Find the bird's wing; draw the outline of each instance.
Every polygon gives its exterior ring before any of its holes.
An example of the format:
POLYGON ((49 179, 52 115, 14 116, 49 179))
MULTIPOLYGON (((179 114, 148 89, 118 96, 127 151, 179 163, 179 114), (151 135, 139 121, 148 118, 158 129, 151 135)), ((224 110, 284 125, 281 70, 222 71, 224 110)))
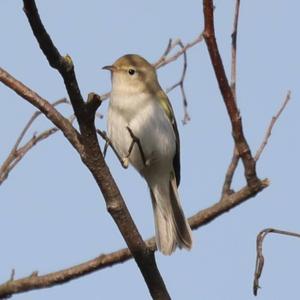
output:
POLYGON ((161 89, 158 93, 159 104, 160 104, 170 121, 172 125, 175 134, 176 140, 176 152, 173 161, 173 166, 175 173, 176 178, 177 186, 179 186, 180 180, 180 143, 179 134, 175 117, 171 104, 165 92, 161 89))

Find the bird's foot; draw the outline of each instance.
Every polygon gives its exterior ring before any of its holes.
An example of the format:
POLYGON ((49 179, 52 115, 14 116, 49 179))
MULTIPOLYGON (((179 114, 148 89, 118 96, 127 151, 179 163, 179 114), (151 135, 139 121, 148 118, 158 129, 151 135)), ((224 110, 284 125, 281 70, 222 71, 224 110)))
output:
POLYGON ((138 146, 141 156, 144 166, 148 166, 150 164, 149 160, 146 160, 144 152, 139 138, 135 136, 133 132, 129 126, 126 127, 129 132, 130 136, 131 136, 132 140, 131 144, 129 148, 127 157, 129 157, 133 149, 134 144, 136 143, 138 146))

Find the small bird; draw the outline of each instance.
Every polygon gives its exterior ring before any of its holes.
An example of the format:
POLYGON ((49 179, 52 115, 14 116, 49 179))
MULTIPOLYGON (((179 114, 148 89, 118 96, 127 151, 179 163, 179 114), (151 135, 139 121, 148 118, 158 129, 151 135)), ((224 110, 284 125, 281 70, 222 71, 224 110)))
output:
POLYGON ((107 125, 109 139, 123 161, 125 165, 131 164, 147 182, 151 196, 155 222, 156 242, 158 248, 164 255, 170 255, 177 247, 189 249, 192 247, 192 232, 181 207, 178 191, 178 186, 180 182, 180 144, 177 126, 172 107, 167 96, 160 86, 155 69, 148 61, 138 55, 128 54, 120 58, 112 65, 102 68, 111 71, 112 79, 112 87, 108 111, 107 125))

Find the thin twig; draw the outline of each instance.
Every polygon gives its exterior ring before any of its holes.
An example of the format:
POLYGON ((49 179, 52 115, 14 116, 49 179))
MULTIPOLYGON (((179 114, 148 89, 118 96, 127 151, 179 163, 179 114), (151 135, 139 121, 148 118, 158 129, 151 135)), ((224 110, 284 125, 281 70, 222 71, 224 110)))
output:
POLYGON ((34 134, 30 140, 23 146, 16 150, 14 159, 11 162, 8 168, 4 172, 0 174, 0 184, 4 183, 3 182, 7 177, 10 172, 18 163, 25 155, 27 152, 40 142, 46 139, 58 131, 59 129, 55 127, 46 130, 38 135, 34 134))
MULTIPOLYGON (((185 92, 184 86, 184 82, 186 74, 187 68, 187 56, 186 51, 184 51, 183 56, 183 68, 181 77, 179 81, 170 87, 166 89, 166 93, 168 93, 174 89, 179 86, 181 91, 183 101, 184 115, 182 122, 184 125, 188 123, 190 121, 190 117, 188 112, 187 109, 188 104, 185 92)), ((184 46, 181 40, 179 39, 177 39, 174 43, 181 47, 181 49, 184 49, 184 46)))
MULTIPOLYGON (((193 47, 197 44, 203 41, 203 32, 192 41, 188 43, 180 50, 173 55, 169 57, 164 53, 154 64, 152 65, 158 69, 174 61, 180 56, 184 54, 188 49, 193 47)), ((177 46, 175 44, 174 47, 170 47, 169 52, 175 47, 177 46)))
POLYGON ((240 0, 236 0, 235 11, 234 16, 233 27, 231 36, 232 40, 231 55, 231 84, 230 82, 231 89, 235 100, 236 102, 236 81, 237 75, 236 77, 237 55, 237 42, 238 24, 239 16, 240 0))
MULTIPOLYGON (((8 176, 11 171, 20 161, 25 155, 30 150, 40 142, 46 139, 51 136, 60 130, 56 127, 52 127, 38 134, 34 133, 32 137, 21 147, 20 144, 25 134, 36 119, 41 113, 40 111, 36 111, 29 120, 26 124, 7 158, 0 167, 0 185, 6 180, 8 176)), ((52 103, 53 107, 58 105, 62 103, 69 103, 65 98, 56 101, 52 103)), ((69 118, 70 123, 72 124, 76 118, 72 114, 69 118)))
POLYGON ((267 129, 263 140, 255 155, 254 160, 257 161, 258 161, 263 151, 267 144, 272 132, 273 127, 280 116, 286 107, 291 97, 291 91, 288 91, 286 96, 276 115, 273 116, 269 125, 267 129))
POLYGON ((256 248, 257 254, 256 258, 256 262, 254 275, 253 288, 253 292, 256 297, 257 295, 258 289, 262 287, 259 286, 259 279, 261 276, 263 269, 264 264, 263 247, 263 242, 265 237, 270 233, 274 233, 278 234, 291 236, 295 237, 300 238, 300 234, 288 231, 280 230, 272 228, 268 228, 263 230, 257 235, 256 248))
MULTIPOLYGON (((25 145, 20 148, 19 147, 26 133, 35 120, 42 114, 40 110, 34 112, 17 139, 15 145, 13 146, 11 151, 3 163, 0 168, 0 185, 6 180, 10 172, 15 166, 31 148, 39 142, 45 139, 50 136, 58 130, 55 128, 51 128, 38 135, 35 134, 29 141, 25 143, 25 145)), ((67 98, 62 98, 52 103, 53 108, 54 107, 63 103, 68 103, 67 98)))
POLYGON ((236 147, 234 146, 232 157, 231 161, 227 169, 225 176, 225 178, 222 189, 221 199, 224 199, 224 196, 230 194, 234 192, 231 188, 232 180, 233 180, 233 176, 238 165, 239 160, 239 156, 236 147))
MULTIPOLYGON (((41 115, 43 113, 39 110, 35 111, 32 116, 27 123, 22 131, 15 144, 13 148, 12 149, 11 153, 13 153, 18 147, 23 138, 30 127, 37 117, 41 115)), ((68 100, 66 98, 62 98, 52 103, 51 105, 54 107, 63 103, 68 104, 69 104, 68 100)))
POLYGON ((157 68, 158 65, 165 61, 168 55, 171 51, 173 49, 177 46, 176 45, 172 43, 172 39, 169 39, 167 46, 161 57, 159 58, 157 62, 152 65, 155 66, 157 68))
POLYGON ((73 127, 69 120, 62 115, 56 108, 47 101, 21 82, 19 81, 2 68, 0 68, 0 81, 15 92, 24 99, 30 103, 43 113, 52 123, 62 131, 68 140, 73 146, 77 151, 83 151, 83 146, 79 138, 79 134, 77 130, 73 127))
MULTIPOLYGON (((257 163, 268 142, 275 124, 279 118, 289 102, 291 98, 291 91, 288 91, 286 96, 279 109, 277 113, 273 116, 264 136, 263 140, 254 157, 254 159, 257 163)), ((222 199, 224 199, 223 196, 229 193, 229 194, 233 192, 230 187, 231 187, 232 178, 236 168, 239 160, 238 153, 236 152, 236 148, 234 148, 234 152, 235 152, 232 157, 232 160, 227 170, 223 187, 221 200, 222 199)))
POLYGON ((13 268, 11 272, 10 278, 9 281, 13 281, 15 278, 15 269, 13 268))
MULTIPOLYGON (((240 0, 236 0, 235 10, 233 23, 233 27, 231 36, 232 40, 231 47, 231 81, 230 85, 234 100, 237 106, 236 88, 236 84, 237 52, 237 42, 238 24, 239 14, 240 0)), ((231 186, 234 174, 239 162, 240 157, 237 149, 234 143, 234 147, 231 161, 226 172, 223 186, 221 199, 223 199, 223 196, 232 192, 231 186)))

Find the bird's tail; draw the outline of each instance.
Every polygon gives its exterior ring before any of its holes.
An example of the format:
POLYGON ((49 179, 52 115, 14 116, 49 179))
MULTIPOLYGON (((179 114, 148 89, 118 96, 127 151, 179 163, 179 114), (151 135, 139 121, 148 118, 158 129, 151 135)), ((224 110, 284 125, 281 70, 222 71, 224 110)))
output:
POLYGON ((172 178, 167 182, 160 182, 150 187, 150 191, 152 200, 155 223, 156 241, 158 249, 165 255, 169 255, 177 248, 175 247, 190 249, 192 246, 192 235, 190 227, 184 215, 180 202, 175 177, 171 176, 172 178))

